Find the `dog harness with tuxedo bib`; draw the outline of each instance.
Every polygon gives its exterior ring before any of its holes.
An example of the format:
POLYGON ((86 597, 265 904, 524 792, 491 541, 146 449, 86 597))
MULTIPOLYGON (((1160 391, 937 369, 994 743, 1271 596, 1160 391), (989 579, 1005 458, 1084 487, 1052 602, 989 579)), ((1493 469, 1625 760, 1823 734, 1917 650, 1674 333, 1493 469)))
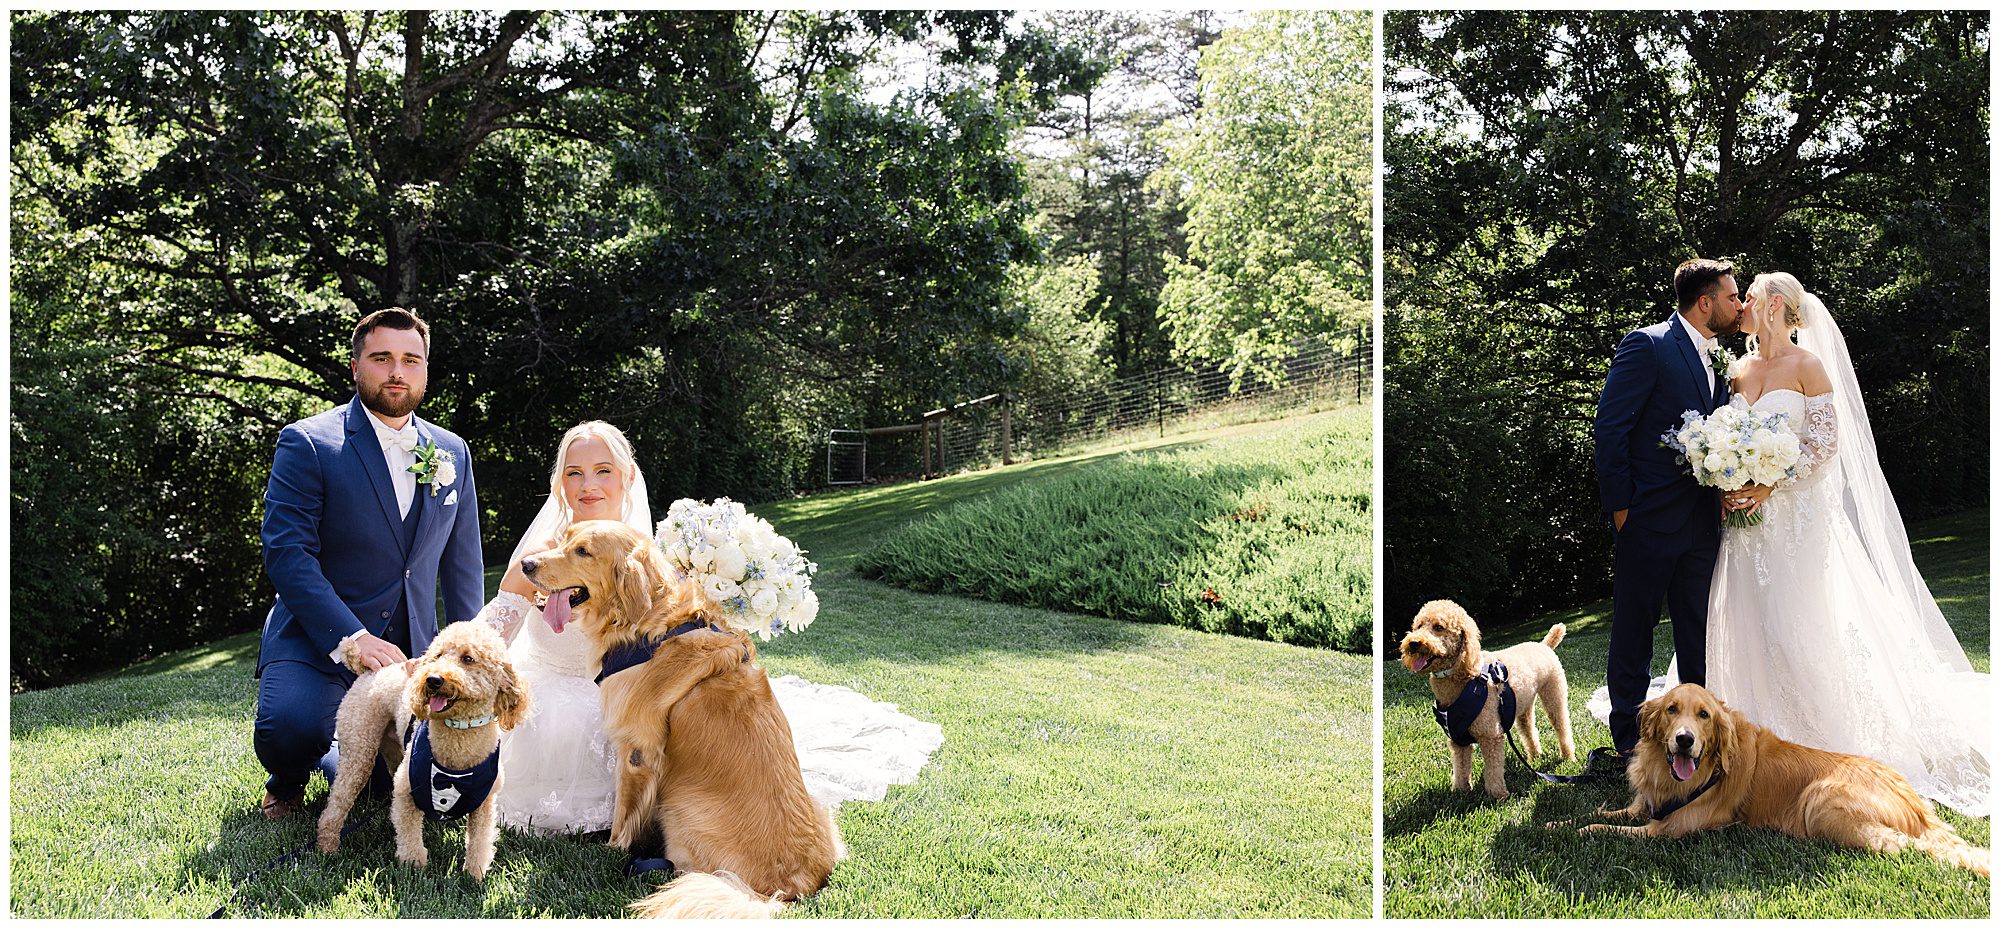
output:
POLYGON ((1501 732, 1508 732, 1512 727, 1516 714, 1516 695, 1508 681, 1509 673, 1503 662, 1496 660, 1490 663, 1469 681, 1459 696, 1450 706, 1436 705, 1433 709, 1435 719, 1453 744, 1463 747, 1471 745, 1476 741, 1470 729, 1485 706, 1491 686, 1496 685, 1500 688, 1500 697, 1496 708, 1501 732))
MULTIPOLYGON (((411 731, 409 762, 411 799, 429 820, 448 821, 462 818, 481 806, 491 793, 499 774, 499 750, 497 746, 487 758, 470 769, 456 771, 437 765, 429 740, 429 721, 419 721, 411 731)), ((483 721, 472 721, 454 728, 473 728, 493 721, 489 718, 483 721)))

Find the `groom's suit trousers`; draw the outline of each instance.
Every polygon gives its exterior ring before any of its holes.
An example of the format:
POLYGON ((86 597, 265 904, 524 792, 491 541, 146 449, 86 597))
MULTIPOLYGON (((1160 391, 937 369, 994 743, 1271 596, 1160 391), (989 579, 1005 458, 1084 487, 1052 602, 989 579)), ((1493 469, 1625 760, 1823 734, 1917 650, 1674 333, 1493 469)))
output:
POLYGON ((1637 712, 1650 684, 1654 632, 1663 602, 1671 619, 1680 681, 1705 685, 1707 600, 1720 542, 1719 517, 1704 512, 1690 519, 1674 532, 1660 533, 1629 523, 1617 536, 1615 546, 1613 619, 1606 679, 1612 706, 1609 720, 1614 746, 1624 752, 1638 742, 1637 712))
MULTIPOLYGON (((338 767, 338 749, 333 746, 338 708, 357 676, 328 662, 307 662, 283 660, 268 663, 258 681, 257 713, 253 733, 253 746, 258 759, 269 774, 265 787, 278 797, 297 796, 313 770, 321 770, 330 785, 338 767)), ((406 621, 398 618, 381 637, 408 653, 409 641, 406 621)), ((389 785, 387 765, 378 758, 372 789, 387 790, 389 785)))

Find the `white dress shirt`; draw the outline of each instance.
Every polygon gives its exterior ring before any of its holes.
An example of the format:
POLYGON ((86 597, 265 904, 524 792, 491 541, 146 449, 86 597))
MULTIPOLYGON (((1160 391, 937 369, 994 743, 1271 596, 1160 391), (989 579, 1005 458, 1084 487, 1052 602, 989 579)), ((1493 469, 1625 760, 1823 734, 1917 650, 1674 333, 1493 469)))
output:
POLYGON ((1703 336, 1683 314, 1676 313, 1676 317, 1689 336, 1700 359, 1710 396, 1714 396, 1716 375, 1712 364, 1711 352, 1720 344, 1716 339, 1703 336))
POLYGON ((408 470, 417 461, 413 451, 421 441, 414 426, 414 417, 406 421, 402 429, 391 429, 370 410, 369 419, 383 452, 388 472, 392 480, 399 507, 399 515, 406 518, 417 491, 417 476, 408 470))

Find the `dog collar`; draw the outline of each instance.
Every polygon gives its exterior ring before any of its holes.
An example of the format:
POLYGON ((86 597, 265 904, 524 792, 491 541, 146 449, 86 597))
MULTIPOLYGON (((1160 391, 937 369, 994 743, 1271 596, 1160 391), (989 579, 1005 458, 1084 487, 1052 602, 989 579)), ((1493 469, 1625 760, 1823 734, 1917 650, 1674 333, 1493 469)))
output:
POLYGON ((1698 799, 1723 778, 1725 772, 1718 766, 1714 773, 1704 784, 1687 796, 1671 801, 1649 812, 1650 819, 1660 822, 1698 799))
POLYGON ((444 719, 437 720, 448 727, 461 730, 477 728, 490 724, 496 719, 498 715, 490 715, 486 717, 472 720, 444 719))
POLYGON ((1435 680, 1449 678, 1457 673, 1455 668, 1449 668, 1442 671, 1430 672, 1430 677, 1435 680))

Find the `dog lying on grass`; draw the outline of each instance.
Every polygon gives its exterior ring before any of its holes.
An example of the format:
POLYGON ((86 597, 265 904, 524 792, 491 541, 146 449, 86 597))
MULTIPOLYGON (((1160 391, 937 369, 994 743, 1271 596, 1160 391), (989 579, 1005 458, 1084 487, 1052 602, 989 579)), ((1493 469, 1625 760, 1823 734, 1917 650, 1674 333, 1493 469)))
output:
POLYGON ((337 773, 318 827, 318 848, 325 854, 338 850, 341 830, 356 798, 371 776, 378 752, 394 770, 394 791, 390 807, 399 860, 420 870, 428 864, 423 838, 424 820, 468 820, 464 872, 482 881, 494 855, 497 827, 493 798, 499 791, 499 733, 520 724, 528 708, 528 694, 507 657, 506 645, 497 632, 481 623, 461 622, 446 626, 407 674, 400 663, 364 672, 351 650, 343 655, 359 676, 339 707, 335 732, 342 749, 337 773))
POLYGON ((1640 826, 1586 825, 1581 831, 1641 837, 1675 837, 1738 823, 1879 853, 1892 853, 1914 847, 1950 865, 1988 876, 1990 852, 1967 843, 1897 771, 1873 759, 1817 749, 1786 741, 1730 708, 1702 686, 1684 683, 1643 705, 1639 714, 1640 739, 1625 772, 1635 794, 1629 807, 1604 814, 1613 818, 1648 821, 1640 826))
POLYGON ((1401 661, 1413 673, 1426 673, 1437 701, 1439 721, 1445 729, 1452 761, 1452 790, 1471 790, 1471 745, 1478 744, 1482 758, 1482 782, 1487 795, 1500 800, 1509 796, 1504 777, 1507 733, 1518 721, 1530 762, 1542 752, 1533 717, 1538 697, 1554 729, 1563 761, 1574 760, 1575 750, 1567 713, 1567 677, 1554 649, 1564 638, 1564 625, 1554 625, 1540 643, 1523 643, 1497 652, 1481 651, 1479 627, 1461 607, 1449 600, 1433 600, 1422 607, 1400 645, 1401 661), (1476 700, 1479 688, 1487 690, 1483 703, 1476 700), (1459 705, 1469 688, 1473 689, 1464 706, 1459 705), (1518 694, 1518 710, 1512 706, 1518 694))

